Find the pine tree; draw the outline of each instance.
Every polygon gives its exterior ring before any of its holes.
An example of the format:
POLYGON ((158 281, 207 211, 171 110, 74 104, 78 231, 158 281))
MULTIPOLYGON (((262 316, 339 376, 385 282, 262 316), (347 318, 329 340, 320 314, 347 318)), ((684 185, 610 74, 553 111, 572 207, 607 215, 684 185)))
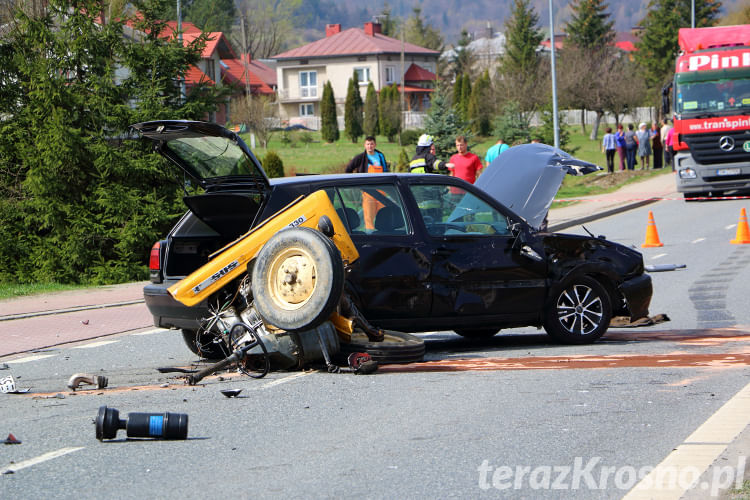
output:
POLYGON ((451 61, 453 74, 456 78, 462 74, 468 74, 472 73, 472 69, 476 59, 476 57, 468 46, 472 40, 465 29, 461 31, 461 36, 454 50, 454 55, 451 61))
MULTIPOLYGON (((543 108, 541 113, 542 123, 538 128, 537 126, 531 134, 532 138, 536 139, 545 144, 554 145, 554 117, 551 103, 543 108)), ((570 133, 558 114, 558 130, 559 148, 571 154, 575 154, 578 148, 571 148, 567 146, 570 141, 570 133)))
POLYGON ((381 134, 387 137, 389 142, 394 142, 396 136, 399 134, 401 126, 400 105, 400 94, 396 85, 391 85, 381 89, 379 106, 380 112, 380 126, 381 134))
POLYGON ((609 19, 608 6, 605 0, 575 0, 572 5, 573 14, 566 27, 567 38, 566 43, 571 43, 583 49, 596 50, 602 49, 614 40, 615 34, 613 29, 614 21, 609 19))
POLYGON ((454 111, 457 115, 461 116, 461 104, 463 101, 463 95, 462 95, 464 87, 463 84, 463 74, 457 74, 452 89, 452 102, 454 111))
POLYGON ((201 85, 182 98, 178 78, 199 61, 207 38, 200 37, 185 46, 173 38, 158 38, 165 25, 154 16, 154 3, 145 3, 136 18, 112 17, 104 24, 98 16, 105 7, 101 0, 79 0, 71 10, 69 0, 48 0, 45 12, 30 18, 19 10, 0 43, 0 106, 6 118, 0 123, 0 224, 6 236, 0 244, 0 279, 24 282, 108 283, 147 278, 146 260, 150 246, 167 232, 183 208, 171 167, 142 141, 128 141, 129 124, 156 119, 201 119, 227 98, 219 90, 201 85), (125 21, 144 35, 136 40, 123 34, 125 21))
POLYGON ((471 98, 472 90, 471 83, 469 75, 465 73, 462 79, 461 101, 458 108, 460 112, 459 115, 462 120, 467 121, 468 119, 468 113, 469 103, 471 98))
POLYGON ((379 110, 377 94, 373 84, 370 80, 368 84, 363 113, 363 131, 366 136, 376 136, 379 132, 379 110))
POLYGON ((505 52, 501 59, 501 72, 505 74, 518 73, 528 74, 534 71, 538 64, 537 48, 544 37, 542 33, 537 27, 540 18, 529 4, 529 0, 514 0, 511 16, 505 23, 505 33, 506 39, 505 52))
POLYGON ((356 71, 353 76, 349 81, 345 105, 345 134, 351 139, 353 143, 357 142, 359 137, 363 134, 362 126, 363 120, 363 105, 359 88, 358 79, 356 71))
POLYGON ((425 130, 434 137, 436 148, 438 155, 448 155, 455 152, 455 138, 459 135, 470 136, 469 129, 465 121, 459 117, 446 94, 446 89, 440 84, 433 94, 430 108, 424 122, 425 130))
POLYGON ((520 143, 529 142, 531 133, 528 119, 523 115, 517 102, 509 101, 504 104, 499 115, 495 119, 493 125, 493 135, 502 139, 508 144, 512 146, 520 143))
MULTIPOLYGON (((639 25, 644 31, 636 44, 635 58, 642 70, 648 85, 653 88, 660 89, 670 78, 674 70, 675 60, 679 50, 678 43, 678 28, 691 26, 691 0, 650 0, 648 13, 639 25)), ((695 17, 696 27, 705 27, 714 25, 720 13, 721 1, 717 0, 695 0, 695 17)))
POLYGON ((490 88, 491 84, 488 70, 485 70, 483 74, 477 79, 472 89, 468 110, 468 119, 471 124, 472 130, 475 134, 487 137, 491 131, 491 121, 492 109, 490 105, 491 100, 490 95, 490 88))
POLYGON ((339 133, 335 99, 331 83, 327 81, 324 86, 321 101, 321 136, 323 140, 329 143, 336 142, 339 138, 339 133))

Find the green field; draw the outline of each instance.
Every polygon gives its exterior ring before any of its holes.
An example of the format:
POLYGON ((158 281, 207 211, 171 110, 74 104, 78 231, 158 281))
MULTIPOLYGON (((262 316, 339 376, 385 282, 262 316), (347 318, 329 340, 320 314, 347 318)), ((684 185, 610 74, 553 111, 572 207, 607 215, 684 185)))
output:
MULTIPOLYGON (((282 159, 286 176, 302 173, 313 174, 342 173, 352 157, 363 151, 363 138, 356 144, 343 138, 334 143, 322 143, 319 132, 303 132, 295 131, 286 135, 292 142, 282 143, 282 133, 274 133, 267 149, 256 147, 253 152, 261 159, 270 150, 276 151, 282 159)), ((627 183, 636 181, 646 176, 664 174, 666 170, 643 172, 639 171, 618 173, 605 179, 600 175, 592 175, 581 177, 567 176, 558 195, 561 199, 610 192, 627 183)), ((604 125, 600 129, 600 138, 592 142, 587 135, 582 134, 579 127, 569 127, 570 139, 570 147, 577 148, 575 156, 586 161, 605 167, 605 158, 600 148, 601 140, 604 130, 604 125)), ((398 143, 389 143, 385 137, 377 136, 377 148, 385 154, 387 161, 395 164, 402 148, 398 143)), ((471 151, 483 158, 487 150, 497 141, 493 138, 474 137, 470 142, 471 151)), ((415 151, 415 145, 411 144, 403 146, 410 159, 415 151)), ((248 133, 242 137, 249 144, 250 138, 248 133)))

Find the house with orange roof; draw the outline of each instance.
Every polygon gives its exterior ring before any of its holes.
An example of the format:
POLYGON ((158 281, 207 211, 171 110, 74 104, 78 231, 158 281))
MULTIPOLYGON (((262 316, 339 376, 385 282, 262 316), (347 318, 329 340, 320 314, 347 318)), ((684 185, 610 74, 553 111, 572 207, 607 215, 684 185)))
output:
MULTIPOLYGON (((228 38, 221 32, 210 32, 207 42, 203 50, 201 60, 194 66, 189 69, 185 77, 186 91, 202 83, 220 87, 224 85, 232 85, 235 89, 233 96, 244 94, 246 88, 250 88, 251 94, 273 96, 275 92, 276 80, 275 72, 260 61, 252 60, 249 55, 245 54, 238 58, 228 38)), ((191 43, 202 34, 201 29, 189 22, 182 22, 182 38, 185 45, 191 43)), ((215 112, 210 114, 207 120, 221 124, 227 123, 232 120, 229 114, 229 99, 215 112)), ((168 21, 169 29, 164 30, 161 35, 163 38, 177 37, 177 28, 176 21, 168 21)))
POLYGON ((350 28, 342 31, 340 24, 327 24, 324 38, 273 56, 276 63, 276 73, 280 118, 291 125, 300 124, 312 129, 320 129, 320 104, 323 86, 327 80, 331 82, 337 106, 340 127, 343 128, 344 106, 349 80, 356 71, 361 95, 364 101, 368 82, 372 81, 376 91, 394 83, 404 90, 407 111, 423 112, 428 109, 436 75, 439 52, 395 39, 382 34, 380 24, 368 22, 361 28, 350 28), (400 58, 403 50, 403 64, 400 58))

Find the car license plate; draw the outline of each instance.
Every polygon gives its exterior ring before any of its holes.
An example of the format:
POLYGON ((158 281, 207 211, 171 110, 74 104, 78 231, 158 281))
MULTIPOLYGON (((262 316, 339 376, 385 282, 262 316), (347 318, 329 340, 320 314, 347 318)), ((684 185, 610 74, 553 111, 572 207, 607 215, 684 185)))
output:
POLYGON ((726 168, 724 169, 718 169, 717 171, 717 175, 719 176, 723 176, 738 175, 742 172, 740 168, 726 168))

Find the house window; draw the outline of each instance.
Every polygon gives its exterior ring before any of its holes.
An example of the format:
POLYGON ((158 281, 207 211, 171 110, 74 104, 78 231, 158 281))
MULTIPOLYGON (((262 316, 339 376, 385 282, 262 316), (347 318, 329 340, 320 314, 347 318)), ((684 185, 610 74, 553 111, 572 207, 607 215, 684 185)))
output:
POLYGON ((300 91, 300 97, 317 97, 317 71, 302 71, 299 73, 300 91))
POLYGON ((216 83, 214 61, 213 59, 208 59, 206 69, 207 69, 206 73, 209 78, 216 83))
POLYGON ((393 66, 386 66, 385 69, 385 76, 386 84, 390 84, 395 82, 395 67, 393 66))
POLYGON ((314 105, 315 104, 311 103, 300 104, 300 116, 303 117, 314 116, 314 105))
POLYGON ((370 79, 370 67, 361 67, 359 68, 355 68, 355 72, 357 76, 358 83, 361 85, 366 85, 370 79))

